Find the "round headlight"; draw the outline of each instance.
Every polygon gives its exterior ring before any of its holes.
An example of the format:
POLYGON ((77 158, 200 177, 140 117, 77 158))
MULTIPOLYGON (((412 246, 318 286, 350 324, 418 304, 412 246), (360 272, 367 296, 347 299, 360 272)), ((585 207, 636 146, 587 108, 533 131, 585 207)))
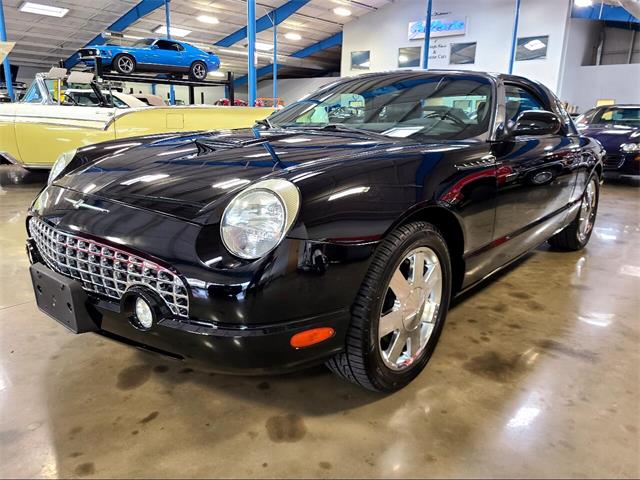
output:
POLYGON ((234 255, 244 259, 256 259, 263 256, 278 246, 293 223, 297 214, 300 200, 299 193, 294 184, 284 180, 266 180, 248 188, 236 196, 226 208, 221 223, 221 237, 226 248, 234 255))
POLYGON ((632 153, 640 151, 640 145, 636 143, 626 143, 621 145, 620 149, 625 153, 632 153))
POLYGON ((76 155, 77 149, 73 149, 60 155, 54 163, 50 171, 48 179, 48 184, 50 184, 57 178, 76 155))

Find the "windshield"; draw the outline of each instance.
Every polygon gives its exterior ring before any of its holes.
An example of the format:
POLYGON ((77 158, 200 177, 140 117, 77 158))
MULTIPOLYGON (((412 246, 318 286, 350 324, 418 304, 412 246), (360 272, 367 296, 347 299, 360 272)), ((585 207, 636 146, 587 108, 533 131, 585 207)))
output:
POLYGON ((133 45, 134 47, 139 46, 137 47, 147 46, 153 44, 155 41, 156 40, 152 38, 148 38, 146 39, 136 40, 138 41, 134 42, 133 45))
POLYGON ((577 123, 581 125, 600 124, 616 124, 640 127, 640 107, 607 107, 609 108, 595 109, 585 113, 577 119, 577 123))
MULTIPOLYGON (((97 95, 94 91, 67 91, 67 98, 76 105, 81 106, 89 106, 94 107, 101 106, 101 102, 97 95)), ((109 105, 113 102, 113 106, 120 108, 128 108, 128 105, 115 96, 103 91, 102 95, 109 105)))
POLYGON ((329 125, 338 125, 375 132, 394 137, 416 137, 435 140, 459 140, 477 137, 487 132, 489 127, 492 96, 492 89, 488 79, 475 76, 451 76, 418 74, 410 75, 354 78, 323 89, 291 105, 269 117, 270 123, 276 127, 325 127, 329 125))

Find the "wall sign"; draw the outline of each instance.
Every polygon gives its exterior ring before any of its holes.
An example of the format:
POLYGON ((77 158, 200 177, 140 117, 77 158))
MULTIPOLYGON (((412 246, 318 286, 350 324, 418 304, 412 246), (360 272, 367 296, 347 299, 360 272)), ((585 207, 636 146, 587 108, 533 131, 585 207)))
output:
MULTIPOLYGON (((467 22, 466 17, 460 18, 432 18, 431 22, 430 37, 439 37, 459 35, 465 35, 467 22)), ((424 39, 425 37, 426 20, 421 20, 419 21, 414 21, 409 23, 408 30, 408 40, 424 39)))

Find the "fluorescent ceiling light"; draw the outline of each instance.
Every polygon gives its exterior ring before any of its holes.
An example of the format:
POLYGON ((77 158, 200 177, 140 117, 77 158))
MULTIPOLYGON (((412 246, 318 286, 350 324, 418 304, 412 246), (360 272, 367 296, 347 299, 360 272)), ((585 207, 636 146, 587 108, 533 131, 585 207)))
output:
POLYGON ((593 1, 591 0, 575 0, 575 6, 580 7, 588 7, 593 5, 593 1))
MULTIPOLYGON (((191 32, 190 30, 174 27, 170 27, 170 33, 172 37, 184 37, 190 34, 191 32)), ((152 32, 155 33, 167 36, 167 32, 166 25, 160 25, 152 32)))
POLYGON ((547 45, 541 41, 537 39, 536 39, 528 42, 529 43, 524 44, 524 48, 528 50, 533 51, 541 49, 545 47, 547 45))
POLYGON ((57 17, 64 17, 69 11, 69 9, 57 7, 30 2, 26 2, 20 7, 20 11, 28 13, 57 17))
POLYGON ((296 41, 298 41, 302 39, 301 35, 295 32, 289 32, 285 34, 285 38, 289 40, 296 41))
POLYGON ((333 9, 334 14, 345 17, 350 16, 352 12, 348 9, 343 7, 337 7, 333 9))
POLYGON ((274 47, 273 44, 269 44, 261 42, 255 42, 255 48, 260 51, 269 51, 273 50, 274 47))
POLYGON ((201 15, 197 17, 198 21, 203 23, 212 24, 219 24, 220 22, 218 18, 206 15, 201 15))

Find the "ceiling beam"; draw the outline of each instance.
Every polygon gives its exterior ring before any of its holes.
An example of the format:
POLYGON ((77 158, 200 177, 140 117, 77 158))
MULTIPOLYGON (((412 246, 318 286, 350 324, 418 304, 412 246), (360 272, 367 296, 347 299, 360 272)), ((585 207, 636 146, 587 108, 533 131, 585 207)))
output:
MULTIPOLYGON (((343 36, 341 31, 330 37, 298 51, 290 55, 291 57, 300 58, 304 58, 326 49, 342 44, 342 40, 343 36)), ((263 67, 257 70, 257 78, 267 75, 273 70, 273 65, 271 64, 263 67)), ((247 81, 246 75, 242 77, 238 77, 235 81, 235 85, 244 85, 247 81)), ((285 65, 278 64, 279 69, 285 65)))
POLYGON ((337 45, 342 45, 343 35, 341 31, 330 37, 298 51, 290 55, 293 57, 300 58, 304 58, 337 45))
MULTIPOLYGON (((267 75, 273 72, 273 66, 274 65, 270 64, 256 70, 256 74, 257 78, 267 75)), ((248 75, 243 76, 238 78, 234 81, 234 86, 239 86, 247 84, 248 80, 248 75)), ((285 67, 286 66, 282 64, 278 64, 278 69, 285 67)))
MULTIPOLYGON (((155 10, 164 6, 165 2, 164 0, 142 0, 121 17, 109 26, 106 31, 121 32, 141 18, 155 10)), ((78 56, 77 53, 68 58, 64 63, 65 68, 70 69, 78 63, 78 56)), ((94 45, 100 45, 104 44, 106 40, 102 35, 98 35, 85 46, 94 45)))
MULTIPOLYGON (((301 8, 307 4, 310 0, 289 0, 288 2, 274 10, 273 14, 275 18, 275 23, 278 25, 295 13, 301 8)), ((247 38, 247 27, 245 26, 215 43, 216 46, 228 47, 246 38, 247 38)), ((266 30, 273 27, 273 23, 270 15, 264 15, 256 21, 256 33, 266 30)))

